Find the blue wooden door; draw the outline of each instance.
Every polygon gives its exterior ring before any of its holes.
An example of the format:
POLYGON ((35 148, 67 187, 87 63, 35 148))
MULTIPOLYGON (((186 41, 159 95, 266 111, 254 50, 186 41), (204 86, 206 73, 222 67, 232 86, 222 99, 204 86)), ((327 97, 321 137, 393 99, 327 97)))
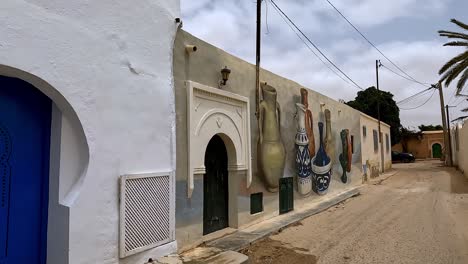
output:
POLYGON ((17 264, 21 263, 44 264, 46 259, 48 187, 50 137, 51 107, 51 101, 33 86, 19 79, 0 76, 0 212, 0 264, 17 264))

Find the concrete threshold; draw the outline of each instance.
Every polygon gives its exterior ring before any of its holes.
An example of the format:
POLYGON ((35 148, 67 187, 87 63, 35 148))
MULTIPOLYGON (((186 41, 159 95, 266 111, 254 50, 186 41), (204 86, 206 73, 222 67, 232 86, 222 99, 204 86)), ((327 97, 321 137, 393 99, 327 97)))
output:
POLYGON ((159 259, 154 263, 167 264, 197 264, 201 263, 238 264, 248 263, 248 257, 238 252, 255 242, 308 217, 324 211, 331 207, 352 197, 359 195, 361 186, 357 186, 348 190, 334 194, 330 194, 319 201, 312 202, 298 209, 282 215, 276 216, 272 218, 250 226, 225 236, 205 243, 203 247, 198 247, 191 250, 187 251, 180 255, 175 255, 164 257, 159 259))
POLYGON ((252 243, 265 237, 306 218, 326 210, 331 207, 343 201, 360 194, 360 187, 356 187, 337 194, 325 200, 315 202, 296 211, 293 211, 286 214, 280 215, 253 225, 221 238, 206 243, 206 246, 220 249, 224 251, 239 251, 247 247, 252 243))

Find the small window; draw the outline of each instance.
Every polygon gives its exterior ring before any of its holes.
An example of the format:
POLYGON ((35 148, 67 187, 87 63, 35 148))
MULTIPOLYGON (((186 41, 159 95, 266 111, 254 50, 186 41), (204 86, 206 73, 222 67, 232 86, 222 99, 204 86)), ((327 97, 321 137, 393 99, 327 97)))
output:
POLYGON ((390 144, 389 135, 387 134, 385 134, 386 142, 386 151, 389 152, 390 152, 390 144))
POLYGON ((261 192, 257 193, 251 194, 250 201, 250 212, 251 214, 255 214, 263 211, 263 194, 264 193, 261 192))
POLYGON ((363 136, 366 137, 367 135, 367 130, 366 126, 363 126, 362 130, 363 128, 363 136))
POLYGON ((374 148, 374 152, 378 152, 379 147, 378 146, 378 134, 377 130, 374 129, 373 132, 373 138, 374 148))
POLYGON ((353 155, 354 153, 354 137, 355 136, 351 135, 351 148, 353 155))

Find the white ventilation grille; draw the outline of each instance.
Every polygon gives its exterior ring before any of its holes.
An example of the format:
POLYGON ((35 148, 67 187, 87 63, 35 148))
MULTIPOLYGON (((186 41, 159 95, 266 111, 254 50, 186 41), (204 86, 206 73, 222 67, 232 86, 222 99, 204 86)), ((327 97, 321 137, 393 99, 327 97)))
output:
POLYGON ((171 173, 159 173, 155 174, 129 175, 121 177, 121 199, 120 212, 121 216, 120 239, 120 257, 125 257, 169 242, 174 240, 174 203, 174 185, 171 173))

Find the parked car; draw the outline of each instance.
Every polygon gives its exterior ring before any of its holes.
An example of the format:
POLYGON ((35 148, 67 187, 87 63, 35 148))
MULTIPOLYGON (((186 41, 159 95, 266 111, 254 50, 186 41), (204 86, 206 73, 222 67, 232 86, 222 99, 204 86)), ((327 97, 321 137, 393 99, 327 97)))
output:
POLYGON ((415 160, 415 159, 414 155, 410 153, 406 153, 402 152, 392 151, 392 162, 397 162, 395 161, 408 163, 410 162, 414 162, 415 160))

